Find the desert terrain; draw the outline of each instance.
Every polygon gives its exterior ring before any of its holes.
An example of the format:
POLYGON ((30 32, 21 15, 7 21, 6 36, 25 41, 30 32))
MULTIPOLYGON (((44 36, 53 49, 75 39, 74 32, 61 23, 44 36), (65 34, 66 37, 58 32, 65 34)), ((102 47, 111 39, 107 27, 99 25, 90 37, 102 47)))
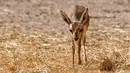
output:
MULTIPOLYGON (((0 0, 0 73, 130 73, 130 0, 0 0), (87 52, 86 52, 88 60, 86 64, 82 59, 82 65, 77 65, 77 52, 75 59, 75 68, 72 67, 72 59, 71 38, 69 30, 68 32, 68 27, 61 17, 60 10, 67 12, 70 6, 76 4, 88 7, 89 11, 90 19, 90 23, 89 28, 87 32, 86 44, 86 48, 87 52)), ((82 58, 84 57, 83 50, 82 51, 82 58)))

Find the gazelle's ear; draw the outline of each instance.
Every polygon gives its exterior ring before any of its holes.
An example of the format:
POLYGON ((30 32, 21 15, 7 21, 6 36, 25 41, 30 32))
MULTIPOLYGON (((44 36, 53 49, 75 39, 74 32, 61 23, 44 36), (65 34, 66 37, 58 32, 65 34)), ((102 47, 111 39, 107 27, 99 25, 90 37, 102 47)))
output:
POLYGON ((86 15, 88 11, 88 8, 86 8, 82 14, 80 19, 80 23, 83 24, 84 20, 86 19, 86 15))
POLYGON ((82 30, 84 23, 85 22, 88 20, 88 14, 87 16, 88 8, 86 8, 82 14, 79 22, 80 22, 80 30, 82 30))
POLYGON ((63 19, 68 25, 72 22, 71 21, 67 15, 66 16, 66 12, 65 14, 62 10, 60 12, 63 19))

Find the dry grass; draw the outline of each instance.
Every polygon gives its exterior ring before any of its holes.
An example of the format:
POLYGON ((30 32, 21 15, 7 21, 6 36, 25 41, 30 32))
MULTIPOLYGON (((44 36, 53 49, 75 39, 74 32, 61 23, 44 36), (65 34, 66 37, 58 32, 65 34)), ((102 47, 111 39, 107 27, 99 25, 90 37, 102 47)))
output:
MULTIPOLYGON (((0 57, 1 61, 0 62, 0 67, 1 65, 0 71, 3 73, 9 72, 18 73, 22 72, 23 73, 42 73, 46 72, 53 73, 84 73, 89 72, 100 73, 98 72, 106 73, 106 71, 111 72, 118 72, 122 71, 128 73, 129 71, 130 66, 129 65, 130 58, 129 51, 130 53, 130 48, 126 46, 130 45, 126 43, 115 42, 120 40, 113 41, 110 43, 109 39, 105 37, 99 38, 100 37, 93 38, 91 34, 87 37, 89 38, 86 43, 87 48, 88 62, 80 66, 76 65, 76 68, 72 68, 71 54, 71 45, 70 40, 68 36, 64 36, 68 34, 64 34, 62 33, 57 34, 56 31, 49 31, 31 30, 28 32, 24 32, 20 33, 18 27, 16 27, 16 23, 4 22, 5 25, 1 24, 1 37, 0 42, 1 40, 0 49, 0 57), (118 48, 121 48, 121 50, 116 49, 118 48), (4 27, 7 26, 10 25, 10 27, 4 27), (2 29, 2 28, 6 28, 7 29, 2 29), (90 37, 91 35, 91 39, 90 37), (122 43, 122 47, 121 45, 122 43), (113 46, 114 44, 114 48, 113 46), (112 49, 113 47, 113 51, 112 49)), ((88 33, 90 34, 90 30, 88 33)))

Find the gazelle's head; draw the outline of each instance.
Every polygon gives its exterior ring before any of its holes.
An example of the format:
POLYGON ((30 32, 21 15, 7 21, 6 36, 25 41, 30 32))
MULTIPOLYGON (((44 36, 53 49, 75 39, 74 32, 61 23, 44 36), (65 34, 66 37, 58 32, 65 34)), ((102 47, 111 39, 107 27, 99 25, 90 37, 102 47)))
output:
POLYGON ((63 19, 69 26, 69 30, 72 34, 73 39, 76 41, 78 40, 82 32, 84 31, 83 26, 83 25, 86 21, 86 19, 87 9, 85 9, 81 16, 80 20, 78 21, 71 21, 69 17, 68 18, 67 14, 62 11, 60 11, 61 14, 63 19))

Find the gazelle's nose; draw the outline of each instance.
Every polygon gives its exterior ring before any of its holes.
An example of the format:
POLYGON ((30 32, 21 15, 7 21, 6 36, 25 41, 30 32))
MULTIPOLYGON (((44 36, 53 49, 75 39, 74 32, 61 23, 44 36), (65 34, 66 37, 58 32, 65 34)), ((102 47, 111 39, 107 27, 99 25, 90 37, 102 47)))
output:
POLYGON ((77 37, 74 38, 76 42, 78 39, 77 37))

